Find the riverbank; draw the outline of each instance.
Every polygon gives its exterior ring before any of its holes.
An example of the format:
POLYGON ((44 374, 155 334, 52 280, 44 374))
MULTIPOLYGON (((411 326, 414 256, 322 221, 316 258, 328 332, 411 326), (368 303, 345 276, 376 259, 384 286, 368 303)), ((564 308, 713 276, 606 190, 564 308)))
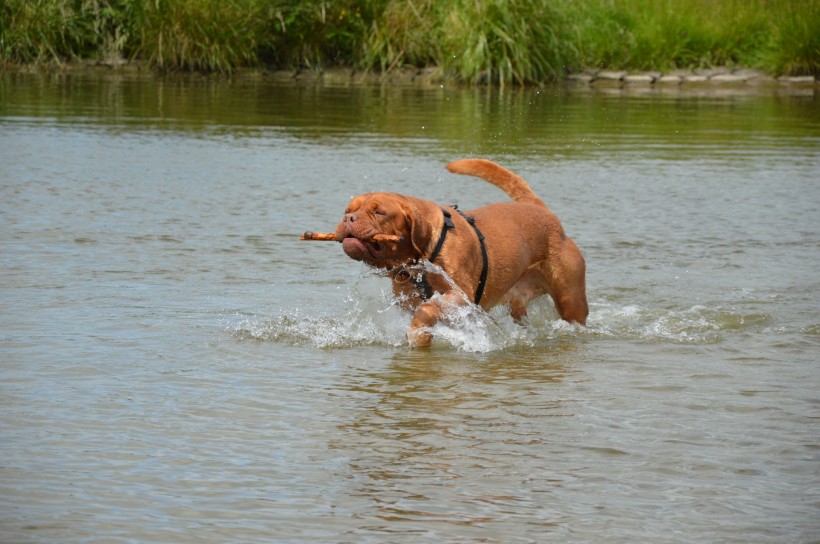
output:
POLYGON ((230 73, 247 67, 322 71, 348 65, 363 73, 383 73, 387 77, 433 66, 449 78, 471 83, 534 84, 564 79, 567 73, 584 74, 589 70, 660 71, 711 69, 717 66, 746 66, 772 76, 820 76, 820 0, 663 0, 469 0, 338 0, 234 0, 227 2, 192 0, 166 0, 148 3, 135 0, 40 0, 7 0, 0 10, 0 63, 63 63, 85 58, 134 60, 160 72, 188 71, 230 73))
MULTIPOLYGON (((570 74, 559 80, 552 80, 540 83, 541 87, 557 87, 570 92, 611 92, 698 95, 764 94, 771 93, 808 96, 820 93, 820 79, 813 76, 787 76, 773 77, 761 71, 747 68, 730 68, 721 66, 707 69, 629 72, 623 71, 586 69, 580 72, 570 74)), ((284 84, 347 86, 391 85, 399 86, 434 87, 473 85, 446 74, 442 68, 432 66, 424 68, 402 67, 383 73, 344 67, 316 70, 241 69, 229 74, 214 74, 191 72, 162 73, 152 69, 147 63, 114 57, 109 59, 42 64, 7 64, 0 67, 0 73, 81 74, 85 75, 174 78, 267 80, 284 84)), ((490 82, 485 81, 478 84, 486 85, 490 82)))

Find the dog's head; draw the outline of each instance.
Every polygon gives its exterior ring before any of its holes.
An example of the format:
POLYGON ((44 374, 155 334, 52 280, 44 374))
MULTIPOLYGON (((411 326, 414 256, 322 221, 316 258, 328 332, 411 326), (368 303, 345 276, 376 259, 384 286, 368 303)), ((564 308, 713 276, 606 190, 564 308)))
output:
POLYGON ((346 208, 344 215, 336 230, 337 235, 342 241, 344 251, 349 257, 379 268, 392 268, 423 257, 431 238, 432 228, 428 215, 426 202, 394 193, 369 193, 354 197, 346 208), (399 242, 377 242, 372 239, 377 234, 395 235, 404 238, 399 242))

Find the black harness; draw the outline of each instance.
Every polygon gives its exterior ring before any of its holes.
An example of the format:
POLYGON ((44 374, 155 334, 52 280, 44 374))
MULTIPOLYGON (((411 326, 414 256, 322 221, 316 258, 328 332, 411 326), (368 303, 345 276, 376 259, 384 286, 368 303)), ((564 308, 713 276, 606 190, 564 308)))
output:
MULTIPOLYGON (((459 210, 456 204, 451 207, 464 218, 476 232, 479 242, 482 254, 482 269, 477 288, 474 297, 474 303, 478 305, 482 297, 486 283, 488 272, 488 257, 483 235, 475 223, 475 219, 459 210)), ((440 235, 436 245, 431 255, 428 260, 433 263, 438 256, 444 244, 447 234, 450 229, 455 229, 455 224, 453 223, 451 213, 445 209, 441 207, 444 217, 444 224, 440 235)), ((422 273, 419 282, 425 299, 429 299, 433 294, 433 289, 422 273)))

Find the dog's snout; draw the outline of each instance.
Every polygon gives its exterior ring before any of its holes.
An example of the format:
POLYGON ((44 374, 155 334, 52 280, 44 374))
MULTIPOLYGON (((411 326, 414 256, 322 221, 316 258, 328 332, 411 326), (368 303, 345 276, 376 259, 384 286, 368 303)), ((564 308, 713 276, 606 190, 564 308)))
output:
POLYGON ((353 213, 346 213, 344 217, 344 221, 347 225, 347 223, 352 223, 356 222, 358 218, 357 214, 353 213))

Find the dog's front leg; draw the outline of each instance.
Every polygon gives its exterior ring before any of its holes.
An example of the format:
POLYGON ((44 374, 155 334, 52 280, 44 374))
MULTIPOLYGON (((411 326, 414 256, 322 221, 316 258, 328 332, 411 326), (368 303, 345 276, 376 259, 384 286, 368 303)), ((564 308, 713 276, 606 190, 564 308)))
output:
POLYGON ((447 312, 452 310, 457 306, 462 306, 468 303, 466 299, 462 295, 452 292, 448 293, 419 305, 415 312, 407 333, 407 337, 409 342, 412 347, 425 347, 429 346, 432 340, 432 334, 431 329, 447 312))
POLYGON ((417 307, 407 333, 407 337, 409 344, 413 347, 428 347, 432 340, 432 328, 442 315, 442 310, 440 300, 426 302, 417 307))

